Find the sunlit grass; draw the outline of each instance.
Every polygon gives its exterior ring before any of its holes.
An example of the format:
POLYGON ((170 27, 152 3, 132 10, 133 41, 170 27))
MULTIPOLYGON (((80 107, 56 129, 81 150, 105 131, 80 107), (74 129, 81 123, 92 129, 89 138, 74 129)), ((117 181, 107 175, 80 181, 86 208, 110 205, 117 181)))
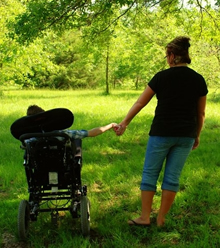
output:
MULTIPOLYGON (((94 138, 87 138, 83 140, 83 159, 82 180, 88 187, 88 195, 91 202, 91 239, 86 239, 81 236, 79 221, 73 220, 68 212, 60 221, 59 229, 55 229, 51 226, 50 217, 46 212, 40 215, 38 221, 31 224, 30 237, 28 241, 29 247, 60 247, 64 248, 75 247, 131 247, 137 248, 141 247, 158 248, 179 246, 183 248, 188 247, 220 247, 220 202, 219 198, 220 192, 220 137, 219 133, 220 127, 220 97, 210 91, 207 104, 205 125, 201 135, 201 142, 200 147, 191 153, 184 168, 180 181, 180 191, 177 195, 176 200, 167 218, 167 227, 159 230, 154 223, 160 203, 161 189, 161 175, 158 182, 158 189, 154 199, 152 216, 153 222, 151 229, 129 228, 126 220, 137 216, 140 212, 141 205, 139 188, 148 135, 156 103, 156 98, 144 109, 137 116, 132 122, 123 136, 117 137, 112 130, 94 138)), ((101 91, 53 91, 47 90, 27 91, 16 90, 12 91, 2 91, 0 96, 1 100, 0 125, 1 123, 0 138, 1 151, 0 158, 0 215, 1 219, 0 234, 9 233, 15 237, 13 242, 16 242, 17 214, 18 205, 21 199, 28 199, 27 185, 23 165, 23 151, 19 148, 20 142, 14 139, 10 133, 10 125, 17 119, 25 115, 27 107, 36 103, 46 110, 60 107, 69 108, 74 114, 75 119, 71 129, 88 129, 114 122, 120 122, 141 92, 137 91, 112 91, 110 95, 106 95, 101 91)), ((4 238, 0 235, 0 240, 4 238)))

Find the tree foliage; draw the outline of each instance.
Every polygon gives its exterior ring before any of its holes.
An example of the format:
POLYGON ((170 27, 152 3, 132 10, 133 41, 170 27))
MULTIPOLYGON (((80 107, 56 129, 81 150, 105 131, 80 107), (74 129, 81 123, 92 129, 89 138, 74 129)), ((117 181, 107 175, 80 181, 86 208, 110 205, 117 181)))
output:
POLYGON ((177 35, 190 35, 192 45, 190 51, 192 59, 192 68, 203 74, 209 85, 219 86, 220 45, 219 16, 218 6, 211 6, 207 3, 202 5, 199 1, 191 1, 190 5, 185 6, 180 2, 172 0, 158 1, 94 1, 54 1, 28 0, 30 1, 6 0, 0 4, 2 12, 0 42, 1 51, 0 56, 0 83, 14 83, 23 87, 40 88, 44 87, 64 89, 106 86, 106 92, 110 86, 119 88, 123 87, 136 89, 145 87, 147 83, 156 72, 167 67, 164 57, 165 53, 164 46, 177 35))
MULTIPOLYGON (((37 37, 45 33, 46 30, 51 29, 58 31, 86 26, 91 26, 91 29, 94 30, 94 26, 97 33, 103 32, 118 21, 123 16, 128 16, 130 11, 138 13, 142 9, 152 9, 156 6, 160 6, 166 15, 175 12, 179 12, 182 7, 183 9, 183 1, 173 0, 30 0, 24 3, 25 11, 16 17, 16 22, 13 24, 14 28, 14 32, 12 35, 16 34, 16 36, 20 42, 31 41, 37 37), (117 12, 117 16, 115 16, 115 11, 117 12)), ((209 6, 209 0, 204 0, 203 2, 199 0, 195 1, 192 0, 187 2, 187 6, 197 6, 202 11, 206 10, 209 6), (205 1, 205 7, 201 4, 205 1)), ((217 0, 216 4, 218 4, 217 0)))

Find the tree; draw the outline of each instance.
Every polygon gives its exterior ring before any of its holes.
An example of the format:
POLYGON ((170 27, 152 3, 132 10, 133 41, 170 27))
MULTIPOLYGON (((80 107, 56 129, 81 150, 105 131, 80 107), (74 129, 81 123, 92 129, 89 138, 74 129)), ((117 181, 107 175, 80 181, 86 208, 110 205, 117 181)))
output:
POLYGON ((17 14, 20 18, 25 12, 25 2, 18 1, 20 8, 19 12, 12 12, 12 6, 16 4, 16 0, 9 0, 11 5, 6 13, 2 12, 0 42, 2 50, 1 59, 2 63, 1 76, 2 81, 11 81, 24 87, 76 88, 106 86, 106 92, 109 93, 109 86, 129 88, 143 88, 155 73, 167 66, 164 58, 166 45, 174 36, 187 35, 192 38, 192 51, 193 62, 192 67, 201 72, 210 83, 219 85, 219 78, 217 74, 219 65, 219 52, 220 36, 218 25, 220 16, 218 10, 214 9, 207 5, 206 9, 202 6, 190 8, 186 7, 179 8, 178 1, 165 1, 155 8, 143 5, 144 1, 139 1, 139 5, 134 5, 133 1, 123 9, 112 0, 106 11, 100 7, 108 1, 93 2, 93 12, 89 17, 93 16, 92 22, 88 17, 87 25, 76 28, 70 28, 77 20, 63 26, 56 25, 42 31, 44 36, 33 39, 26 47, 9 38, 6 23, 12 23, 17 14), (55 32, 52 28, 57 30, 63 32, 55 32), (98 11, 99 15, 94 15, 98 11))
MULTIPOLYGON (((24 4, 25 8, 25 12, 17 16, 15 23, 11 23, 14 31, 10 34, 21 42, 31 41, 37 37, 44 34, 46 30, 51 29, 58 31, 74 28, 79 28, 85 26, 91 26, 95 25, 97 33, 101 33, 117 22, 121 17, 128 14, 130 10, 134 11, 134 10, 138 11, 143 8, 152 9, 156 6, 161 6, 165 13, 171 13, 174 11, 179 11, 183 6, 182 0, 108 0, 94 0, 96 1, 88 0, 29 0, 24 4), (104 22, 100 22, 100 26, 97 25, 97 20, 105 20, 107 16, 110 21, 107 24, 103 25, 104 22), (118 14, 115 18, 114 11, 117 10, 118 14)), ((199 0, 195 1, 188 1, 188 5, 196 6, 203 11, 209 6, 209 0, 205 0, 205 7, 202 6, 202 1, 199 0)), ((216 5, 219 5, 219 0, 216 0, 216 5)))
POLYGON ((13 69, 11 66, 11 64, 16 56, 18 51, 16 42, 8 37, 9 32, 7 28, 7 23, 15 21, 14 20, 14 16, 19 14, 22 10, 22 5, 18 2, 15 0, 5 0, 0 2, 0 11, 1 15, 0 20, 0 68, 0 81, 1 85, 3 81, 10 81, 11 77, 13 73, 13 69))

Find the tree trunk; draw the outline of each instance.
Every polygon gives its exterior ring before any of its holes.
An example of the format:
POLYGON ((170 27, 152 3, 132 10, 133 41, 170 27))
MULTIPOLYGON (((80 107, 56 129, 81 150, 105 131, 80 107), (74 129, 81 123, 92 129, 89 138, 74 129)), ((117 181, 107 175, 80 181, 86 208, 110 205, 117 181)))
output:
POLYGON ((137 76, 136 79, 135 85, 135 89, 138 90, 139 82, 139 76, 137 76))
POLYGON ((106 64, 106 93, 109 94, 109 46, 108 44, 107 49, 106 64))

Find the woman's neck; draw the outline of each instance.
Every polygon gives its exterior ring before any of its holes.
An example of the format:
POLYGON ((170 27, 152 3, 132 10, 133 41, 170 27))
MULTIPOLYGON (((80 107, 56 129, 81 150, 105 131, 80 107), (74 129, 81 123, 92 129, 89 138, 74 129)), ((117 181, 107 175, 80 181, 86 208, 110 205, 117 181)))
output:
POLYGON ((187 67, 187 63, 182 63, 178 64, 173 64, 169 66, 171 67, 181 67, 182 66, 187 67))

